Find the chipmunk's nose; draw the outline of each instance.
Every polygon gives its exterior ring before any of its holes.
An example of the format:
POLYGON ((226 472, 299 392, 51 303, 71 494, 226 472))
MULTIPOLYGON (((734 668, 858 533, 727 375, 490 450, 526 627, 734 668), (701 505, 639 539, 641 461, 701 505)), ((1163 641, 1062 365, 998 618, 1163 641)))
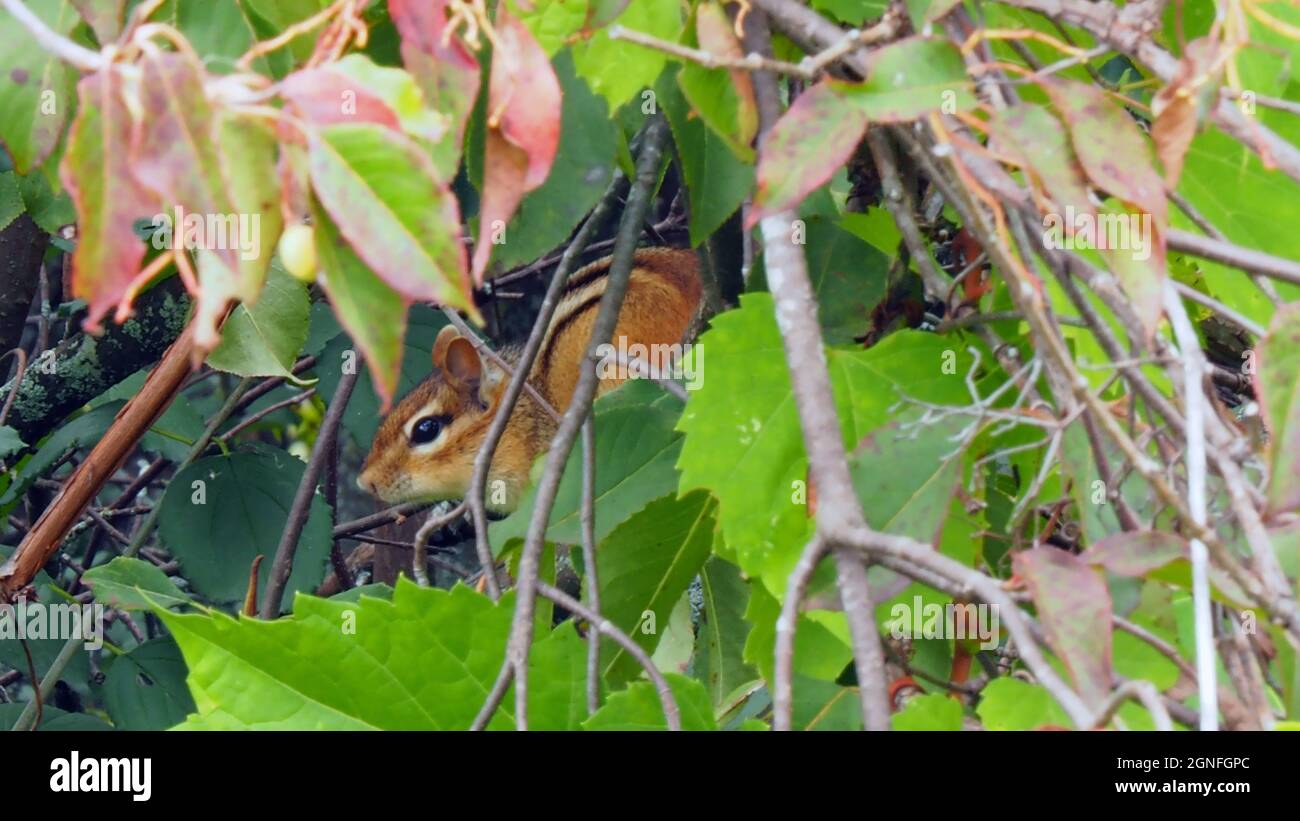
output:
POLYGON ((368 478, 367 474, 363 473, 357 477, 357 484, 360 489, 372 495, 377 495, 374 483, 372 479, 368 478))

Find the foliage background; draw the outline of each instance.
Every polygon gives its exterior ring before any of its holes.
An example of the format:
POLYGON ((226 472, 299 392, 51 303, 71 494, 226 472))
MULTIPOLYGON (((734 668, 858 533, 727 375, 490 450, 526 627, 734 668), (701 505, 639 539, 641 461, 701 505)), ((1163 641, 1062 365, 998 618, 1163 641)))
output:
POLYGON ((106 604, 111 621, 104 650, 87 653, 62 640, 0 641, 0 724, 45 728, 512 728, 577 729, 853 729, 1285 727, 1297 721, 1297 445, 1300 89, 1294 80, 1300 12, 1293 3, 1238 0, 1166 2, 779 0, 504 0, 500 3, 225 0, 5 0, 0 19, 0 261, 0 347, 17 351, 0 418, 0 577, 6 597, 106 604), (592 405, 593 518, 584 555, 583 447, 557 446, 517 512, 480 530, 520 584, 497 601, 472 587, 479 562, 472 526, 447 504, 396 524, 351 488, 384 408, 425 376, 433 337, 451 319, 433 303, 462 310, 499 344, 526 339, 553 275, 636 242, 697 248, 707 284, 703 386, 686 400, 652 381, 633 382, 592 405), (162 252, 146 243, 151 215, 178 203, 192 212, 260 214, 260 255, 162 252), (1041 219, 1065 211, 1146 219, 1149 256, 1052 246, 1041 219), (1004 626, 991 650, 952 636, 898 638, 896 606, 993 604, 1004 626), (319 278, 308 285, 271 253, 283 227, 310 217, 319 278), (610 626, 589 657, 590 619, 560 620, 549 584, 597 609, 610 626), (191 360, 144 425, 126 431, 171 361, 191 360), (79 506, 65 492, 115 448, 120 456, 79 506), (412 544, 432 539, 431 563, 412 573, 412 544), (39 44, 18 5, 57 37, 39 44))

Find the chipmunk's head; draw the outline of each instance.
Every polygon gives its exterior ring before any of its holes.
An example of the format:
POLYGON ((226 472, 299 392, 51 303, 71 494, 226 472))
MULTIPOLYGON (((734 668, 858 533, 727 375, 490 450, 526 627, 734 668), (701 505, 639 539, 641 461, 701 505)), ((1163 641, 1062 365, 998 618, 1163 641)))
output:
POLYGON ((434 372, 402 399, 382 421, 358 479, 359 487, 389 504, 411 501, 434 501, 465 498, 473 475, 473 463, 491 423, 495 397, 499 397, 501 384, 497 368, 485 366, 472 342, 459 334, 453 326, 444 327, 438 335, 432 352, 434 372))

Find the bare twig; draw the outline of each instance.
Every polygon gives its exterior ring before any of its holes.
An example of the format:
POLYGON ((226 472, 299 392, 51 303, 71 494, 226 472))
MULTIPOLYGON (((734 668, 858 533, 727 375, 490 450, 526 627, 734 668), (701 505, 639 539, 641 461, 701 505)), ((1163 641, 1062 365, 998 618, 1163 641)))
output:
POLYGON ((797 564, 788 581, 780 615, 776 623, 776 635, 773 697, 774 729, 779 731, 792 729, 793 692, 793 663, 795 639, 799 609, 815 570, 827 554, 827 546, 824 540, 815 535, 803 551, 797 564))
MULTIPOLYGON (((862 557, 846 547, 844 539, 849 532, 866 528, 849 474, 846 453, 835 408, 817 314, 817 306, 801 245, 794 244, 791 231, 798 214, 786 210, 761 220, 764 264, 775 307, 809 463, 810 479, 819 492, 817 527, 833 552, 841 601, 849 628, 865 728, 885 731, 890 725, 884 657, 876 627, 872 601, 862 557)), ((771 128, 776 92, 775 77, 765 71, 754 76, 755 91, 770 101, 760 107, 760 134, 771 128)))
POLYGON ((1139 701, 1150 713, 1158 731, 1172 731, 1173 727, 1169 713, 1161 699, 1158 691, 1150 681, 1132 680, 1123 683, 1113 691, 1098 712, 1089 729, 1095 729, 1105 727, 1124 703, 1131 699, 1139 701))
MULTIPOLYGON (((1187 503, 1193 522, 1202 527, 1207 524, 1206 492, 1205 409, 1204 378, 1206 374, 1206 362, 1194 329, 1184 309, 1178 291, 1167 283, 1164 293, 1164 306, 1179 344, 1183 361, 1186 426, 1187 503)), ((1205 543, 1195 536, 1189 541, 1192 570, 1197 674, 1201 730, 1212 731, 1218 729, 1216 659, 1209 590, 1209 556, 1205 543)))
POLYGON ((493 601, 500 597, 500 588, 492 569, 494 561, 487 533, 487 520, 484 497, 490 464, 536 359, 569 276, 589 239, 611 210, 623 180, 621 172, 616 174, 604 196, 575 235, 560 261, 540 307, 538 316, 516 364, 516 369, 505 391, 475 459, 468 500, 474 524, 477 556, 485 572, 485 587, 493 601))
POLYGON ((648 123, 637 167, 637 175, 629 195, 600 303, 576 388, 548 451, 542 476, 538 484, 527 536, 519 564, 516 605, 505 664, 513 667, 517 728, 527 729, 528 658, 533 640, 534 617, 541 556, 546 530, 564 466, 582 425, 588 415, 599 382, 593 357, 598 346, 610 341, 629 282, 637 239, 651 200, 668 134, 668 127, 661 114, 655 114, 648 123))
POLYGON ((640 664, 655 687, 663 709, 668 729, 674 731, 681 730, 680 710, 669 685, 648 654, 625 633, 595 611, 585 606, 564 592, 546 583, 538 582, 536 590, 539 594, 589 622, 594 632, 612 639, 640 664))
MULTIPOLYGON (((587 589, 587 600, 590 611, 600 613, 600 597, 595 538, 595 445, 594 420, 588 417, 582 429, 583 466, 581 510, 582 547, 584 569, 584 579, 587 589)), ((589 714, 595 712, 599 705, 600 677, 600 643, 598 633, 593 629, 588 636, 587 679, 587 706, 589 714)))
POLYGON ((467 506, 464 501, 450 510, 442 514, 432 513, 418 531, 412 544, 413 553, 412 562, 413 577, 418 585, 428 587, 429 583, 427 567, 428 560, 427 547, 431 534, 454 521, 465 513, 467 506))
POLYGON ((300 534, 306 522, 327 455, 333 452, 333 442, 337 435, 343 415, 357 381, 360 368, 344 371, 329 404, 290 509, 284 532, 279 543, 260 609, 260 617, 268 620, 276 618, 280 611, 282 597, 291 573, 300 534))

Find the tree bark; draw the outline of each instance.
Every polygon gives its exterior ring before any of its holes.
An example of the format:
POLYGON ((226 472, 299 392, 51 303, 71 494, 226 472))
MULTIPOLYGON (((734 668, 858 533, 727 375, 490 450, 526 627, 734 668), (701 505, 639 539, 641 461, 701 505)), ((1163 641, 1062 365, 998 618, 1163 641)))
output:
POLYGON ((49 240, 48 235, 25 213, 15 218, 0 234, 0 354, 20 344, 26 320, 38 287, 40 268, 49 240))
MULTIPOLYGON (((108 325, 100 336, 83 333, 75 335, 50 352, 30 363, 7 421, 25 441, 33 444, 60 424, 67 415, 141 368, 154 364, 183 331, 191 302, 177 278, 173 276, 136 299, 133 317, 121 325, 108 325)), ((13 387, 12 381, 0 388, 0 403, 4 402, 13 387)))

